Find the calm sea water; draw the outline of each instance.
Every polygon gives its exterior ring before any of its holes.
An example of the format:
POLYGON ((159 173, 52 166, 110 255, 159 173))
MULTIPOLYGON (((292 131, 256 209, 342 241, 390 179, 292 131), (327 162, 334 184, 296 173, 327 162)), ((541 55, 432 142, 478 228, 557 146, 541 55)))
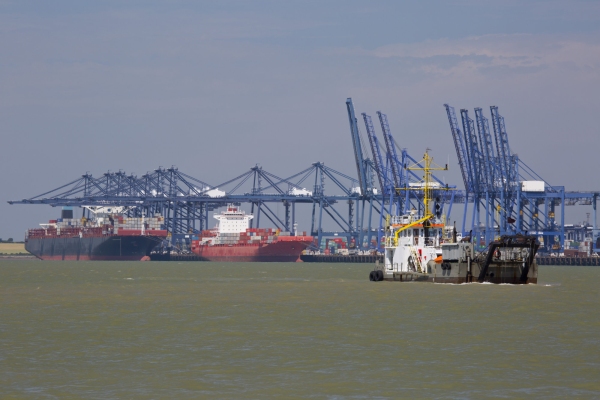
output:
POLYGON ((300 398, 359 399, 434 398, 440 399, 519 398, 600 398, 600 267, 539 267, 540 284, 523 286, 477 284, 453 285, 418 283, 368 282, 369 264, 323 264, 54 262, 1 260, 0 265, 0 398, 37 399, 188 399, 209 398, 228 399, 300 398))

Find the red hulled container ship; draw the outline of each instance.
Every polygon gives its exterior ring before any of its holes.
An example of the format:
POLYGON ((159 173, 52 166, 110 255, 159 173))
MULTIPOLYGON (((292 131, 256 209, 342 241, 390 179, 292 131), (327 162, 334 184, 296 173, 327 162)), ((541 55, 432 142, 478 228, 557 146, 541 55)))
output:
POLYGON ((197 240, 193 240, 191 244, 192 252, 199 256, 202 260, 208 261, 249 262, 295 262, 300 261, 300 255, 313 241, 313 236, 299 235, 292 235, 288 232, 284 232, 267 228, 249 228, 249 222, 254 216, 247 215, 236 206, 230 204, 224 212, 214 216, 219 222, 215 229, 203 231, 197 240))
POLYGON ((40 224, 41 228, 27 230, 25 241, 25 249, 38 258, 44 260, 136 260, 147 259, 151 251, 167 237, 167 231, 163 229, 163 218, 158 215, 152 217, 128 218, 122 215, 123 207, 86 207, 94 213, 93 218, 74 219, 72 209, 63 209, 62 218, 51 220, 46 224, 40 224))

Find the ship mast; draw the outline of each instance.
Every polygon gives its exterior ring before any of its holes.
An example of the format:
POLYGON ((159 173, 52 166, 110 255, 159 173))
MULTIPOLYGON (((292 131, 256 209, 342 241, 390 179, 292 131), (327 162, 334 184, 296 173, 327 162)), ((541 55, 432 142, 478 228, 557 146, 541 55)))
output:
MULTIPOLYGON (((414 189, 425 191, 423 200, 424 208, 424 216, 396 230, 394 234, 394 246, 397 246, 399 234, 403 231, 416 225, 423 223, 425 235, 428 238, 428 229, 431 225, 430 219, 431 219, 435 216, 431 211, 429 205, 431 201, 431 194, 432 190, 431 187, 432 175, 431 171, 438 170, 447 170, 448 166, 443 167, 437 166, 432 167, 433 159, 428 153, 430 149, 427 149, 422 160, 411 166, 407 167, 405 165, 405 169, 410 170, 424 170, 424 177, 422 181, 422 187, 414 189), (420 166, 424 163, 424 167, 420 166)), ((407 188, 396 188, 396 190, 410 190, 407 188)))
POLYGON ((433 158, 428 153, 430 149, 427 148, 422 160, 415 164, 405 168, 408 170, 420 170, 424 171, 423 185, 422 189, 424 193, 423 200, 424 209, 424 213, 423 218, 429 219, 434 216, 430 209, 431 197, 432 190, 431 186, 432 178, 432 171, 437 170, 448 170, 448 166, 443 167, 437 166, 432 167, 433 162, 433 158), (425 165, 424 167, 421 167, 421 163, 425 165))

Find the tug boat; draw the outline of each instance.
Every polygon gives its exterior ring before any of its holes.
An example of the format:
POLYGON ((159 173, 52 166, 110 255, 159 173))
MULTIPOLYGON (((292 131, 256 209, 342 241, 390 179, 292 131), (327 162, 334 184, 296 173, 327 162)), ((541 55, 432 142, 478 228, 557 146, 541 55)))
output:
POLYGON ((540 245, 535 236, 521 235, 507 235, 495 238, 482 252, 476 253, 470 237, 458 240, 455 228, 446 226, 440 217, 433 214, 429 209, 432 188, 431 179, 431 158, 426 152, 424 158, 425 168, 412 168, 425 170, 424 181, 422 187, 424 191, 424 215, 419 216, 415 210, 406 215, 389 217, 385 233, 385 253, 383 266, 379 265, 369 274, 370 281, 416 281, 458 284, 462 283, 479 282, 518 284, 536 284, 538 268, 535 256, 540 245))

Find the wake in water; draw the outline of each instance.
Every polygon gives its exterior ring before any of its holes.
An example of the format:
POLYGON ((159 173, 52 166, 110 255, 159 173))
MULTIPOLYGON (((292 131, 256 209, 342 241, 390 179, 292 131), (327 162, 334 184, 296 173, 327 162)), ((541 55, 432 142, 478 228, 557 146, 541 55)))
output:
POLYGON ((542 287, 555 287, 562 285, 559 283, 555 283, 537 284, 533 283, 523 284, 503 283, 481 282, 465 282, 457 284, 455 283, 433 282, 433 284, 440 285, 450 285, 454 286, 473 285, 483 285, 506 286, 512 286, 519 287, 523 286, 542 287))

